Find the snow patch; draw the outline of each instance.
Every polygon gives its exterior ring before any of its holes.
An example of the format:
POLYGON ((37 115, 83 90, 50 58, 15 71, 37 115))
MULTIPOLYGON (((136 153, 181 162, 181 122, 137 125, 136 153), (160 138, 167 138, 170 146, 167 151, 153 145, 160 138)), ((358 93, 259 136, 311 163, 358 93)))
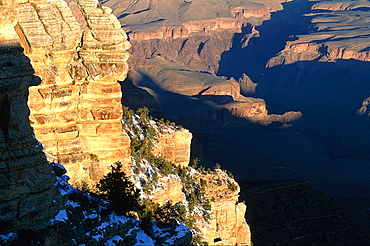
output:
POLYGON ((73 208, 80 207, 81 207, 80 204, 77 203, 73 201, 69 200, 67 200, 69 201, 65 204, 73 208))
POLYGON ((60 210, 56 216, 55 217, 55 218, 50 221, 52 223, 56 221, 59 221, 64 222, 68 220, 67 211, 65 210, 60 210))
POLYGON ((124 240, 121 236, 117 235, 107 241, 105 244, 105 246, 116 246, 116 243, 120 242, 118 241, 122 241, 124 240))
POLYGON ((133 245, 136 246, 142 246, 155 245, 155 243, 152 238, 149 237, 145 232, 141 230, 141 231, 138 232, 136 238, 137 242, 133 245))
POLYGON ((7 242, 7 241, 15 239, 17 236, 17 234, 15 233, 7 233, 9 234, 0 235, 0 242, 5 241, 3 242, 7 242))

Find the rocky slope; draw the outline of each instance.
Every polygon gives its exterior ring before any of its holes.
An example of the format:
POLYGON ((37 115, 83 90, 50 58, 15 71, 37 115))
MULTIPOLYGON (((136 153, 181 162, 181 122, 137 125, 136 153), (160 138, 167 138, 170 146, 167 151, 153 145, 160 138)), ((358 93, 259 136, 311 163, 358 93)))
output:
POLYGON ((324 143, 334 156, 350 158, 361 158, 368 159, 369 149, 364 143, 369 141, 368 118, 365 114, 368 96, 369 85, 367 81, 369 56, 368 52, 369 42, 367 26, 367 21, 369 17, 368 4, 361 1, 347 2, 332 1, 328 2, 313 3, 310 11, 305 14, 305 18, 309 18, 312 26, 310 32, 296 36, 296 40, 287 42, 284 49, 268 61, 265 76, 259 83, 258 94, 269 102, 274 104, 277 110, 302 109, 302 113, 306 116, 305 133, 311 139, 324 143), (279 89, 272 91, 271 88, 284 88, 284 91, 279 89), (331 122, 341 122, 334 126, 331 122))
POLYGON ((184 207, 187 216, 181 220, 192 229, 193 235, 201 242, 206 242, 210 244, 224 245, 235 244, 251 245, 249 227, 246 223, 244 217, 246 210, 245 204, 238 202, 240 188, 233 178, 221 169, 207 170, 203 167, 189 166, 185 163, 171 163, 168 153, 159 153, 163 146, 172 146, 167 142, 162 142, 164 137, 180 135, 185 136, 191 136, 187 130, 178 128, 173 123, 169 125, 149 118, 146 113, 136 114, 126 111, 123 121, 124 128, 134 143, 139 139, 139 144, 131 144, 133 155, 132 178, 141 190, 142 196, 162 205, 168 202, 179 207, 184 207), (145 153, 144 149, 148 147, 146 141, 153 142, 152 153, 160 156, 156 158, 145 153))
MULTIPOLYGON (((132 26, 133 52, 140 58, 152 57, 141 64, 137 61, 129 78, 138 86, 147 90, 152 97, 140 90, 140 94, 153 108, 160 109, 162 114, 173 116, 173 120, 189 128, 194 133, 193 155, 202 159, 205 164, 212 167, 216 161, 237 175, 239 179, 266 179, 299 178, 309 179, 318 188, 335 197, 343 197, 368 196, 368 182, 363 174, 369 174, 368 147, 369 137, 368 110, 368 39, 367 35, 368 3, 363 1, 327 1, 317 2, 296 0, 281 4, 285 8, 272 13, 264 22, 255 23, 251 20, 231 36, 218 34, 222 30, 210 31, 214 40, 201 32, 188 34, 184 31, 162 34, 163 40, 151 39, 152 31, 145 37, 143 26, 153 29, 158 35, 160 23, 170 23, 164 15, 146 23, 143 17, 142 25, 132 26), (245 84, 240 83, 244 95, 263 98, 269 107, 269 112, 280 114, 290 111, 300 111, 304 117, 298 122, 284 124, 273 122, 266 127, 257 126, 244 119, 234 117, 229 111, 213 109, 231 99, 231 93, 214 96, 203 95, 204 101, 195 100, 206 86, 193 87, 193 76, 187 76, 188 83, 178 83, 176 78, 191 73, 191 69, 210 72, 231 79, 244 77, 245 84), (166 69, 162 58, 185 67, 166 69), (190 87, 194 88, 193 97, 183 96, 190 87), (200 110, 195 113, 191 109, 200 110), (350 158, 363 158, 358 160, 350 158)), ((130 25, 128 20, 143 16, 161 8, 162 4, 122 15, 122 25, 130 25)), ((200 74, 201 81, 205 81, 206 75, 200 74)), ((139 99, 134 99, 132 105, 137 105, 139 99)))
MULTIPOLYGON (((147 91, 158 104, 158 110, 173 120, 180 122, 188 127, 192 126, 196 128, 206 127, 211 117, 202 117, 203 114, 214 114, 213 121, 218 123, 212 125, 214 128, 221 127, 226 124, 232 124, 233 118, 240 118, 255 123, 266 126, 275 123, 280 126, 297 120, 301 118, 300 112, 288 112, 282 115, 274 115, 268 114, 267 106, 263 99, 242 96, 240 92, 241 88, 250 86, 247 81, 247 77, 238 81, 238 82, 233 79, 227 80, 205 73, 201 73, 189 70, 183 67, 159 57, 148 59, 142 59, 132 56, 129 61, 132 69, 129 73, 128 78, 122 85, 133 83, 132 85, 137 86, 147 91), (203 119, 205 122, 199 124, 194 122, 203 119), (188 118, 186 122, 182 119, 188 118), (190 122, 194 120, 193 124, 190 122)), ((127 103, 133 107, 146 106, 147 101, 142 101, 136 100, 137 96, 133 93, 130 98, 125 99, 127 103)))
POLYGON ((188 227, 175 225, 158 227, 154 222, 145 233, 140 227, 140 222, 123 216, 118 216, 107 207, 107 203, 91 198, 72 187, 67 183, 68 177, 63 175, 66 171, 62 166, 55 164, 51 168, 42 150, 42 144, 36 140, 29 122, 29 111, 27 105, 29 86, 36 86, 40 83, 40 79, 34 75, 34 70, 20 43, 18 20, 20 5, 17 5, 13 2, 6 2, 0 8, 0 53, 1 69, 0 73, 1 83, 0 89, 1 97, 0 143, 1 147, 0 168, 1 191, 0 200, 0 245, 78 245, 82 244, 99 245, 125 242, 132 245, 136 243, 151 244, 159 243, 171 245, 176 244, 180 245, 189 244, 192 237, 188 227))

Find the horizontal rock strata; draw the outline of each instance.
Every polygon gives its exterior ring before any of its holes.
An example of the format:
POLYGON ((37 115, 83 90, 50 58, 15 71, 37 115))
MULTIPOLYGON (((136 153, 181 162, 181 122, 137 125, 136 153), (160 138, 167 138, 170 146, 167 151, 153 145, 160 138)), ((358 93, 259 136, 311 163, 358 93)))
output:
POLYGON ((126 51, 130 46, 126 39, 126 34, 120 28, 120 24, 107 7, 101 7, 96 1, 82 1, 75 5, 74 14, 64 1, 53 1, 35 4, 26 3, 19 6, 17 10, 19 21, 16 29, 26 53, 35 69, 35 74, 42 79, 41 85, 30 88, 29 105, 31 111, 30 120, 36 136, 42 143, 46 152, 56 157, 57 161, 65 165, 69 172, 72 182, 84 180, 97 180, 108 171, 108 167, 117 160, 124 162, 126 167, 130 166, 129 140, 127 136, 121 133, 121 90, 117 80, 122 80, 126 78, 128 53, 126 51))

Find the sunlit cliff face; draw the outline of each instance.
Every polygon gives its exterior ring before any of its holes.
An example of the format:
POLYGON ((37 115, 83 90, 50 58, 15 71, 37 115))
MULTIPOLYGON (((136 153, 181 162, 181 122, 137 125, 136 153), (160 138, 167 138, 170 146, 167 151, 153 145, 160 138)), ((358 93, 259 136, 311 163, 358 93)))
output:
POLYGON ((82 1, 74 5, 74 12, 69 8, 68 4, 62 1, 34 1, 30 2, 19 2, 13 12, 17 15, 18 19, 13 32, 14 38, 20 42, 36 73, 41 79, 41 85, 30 87, 29 92, 28 106, 31 110, 29 119, 37 139, 42 143, 45 151, 53 156, 54 160, 65 165, 70 174, 72 182, 83 181, 96 181, 106 172, 111 164, 119 160, 128 168, 131 164, 128 137, 122 133, 122 128, 120 120, 122 115, 121 95, 121 88, 117 81, 126 79, 128 67, 127 63, 128 55, 126 51, 130 46, 125 33, 120 27, 118 20, 112 15, 110 9, 103 7, 95 1, 82 1), (76 22, 76 15, 81 22, 76 22))

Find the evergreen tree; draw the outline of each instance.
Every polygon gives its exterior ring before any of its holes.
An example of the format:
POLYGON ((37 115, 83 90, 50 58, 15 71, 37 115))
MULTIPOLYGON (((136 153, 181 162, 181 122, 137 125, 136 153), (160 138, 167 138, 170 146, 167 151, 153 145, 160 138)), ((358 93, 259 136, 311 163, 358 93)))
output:
POLYGON ((112 204, 118 212, 122 212, 137 211, 141 209, 140 202, 140 195, 139 191, 131 181, 127 178, 125 173, 121 170, 122 166, 121 162, 117 161, 115 165, 111 165, 111 172, 104 176, 99 182, 96 186, 99 191, 99 193, 104 199, 112 204))

